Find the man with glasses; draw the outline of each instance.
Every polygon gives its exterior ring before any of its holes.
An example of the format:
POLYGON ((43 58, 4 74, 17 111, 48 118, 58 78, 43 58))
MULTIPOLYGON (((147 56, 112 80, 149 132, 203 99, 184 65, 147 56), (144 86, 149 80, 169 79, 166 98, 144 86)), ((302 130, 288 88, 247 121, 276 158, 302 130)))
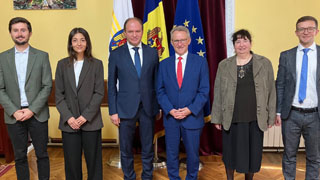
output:
POLYGON ((318 34, 318 22, 314 17, 308 16, 303 16, 296 22, 296 30, 295 32, 300 42, 298 46, 281 53, 276 83, 277 95, 277 109, 276 124, 282 124, 282 130, 284 149, 282 164, 283 168, 283 175, 286 180, 294 180, 296 175, 296 155, 298 150, 301 134, 305 140, 306 160, 306 172, 305 179, 319 179, 319 150, 320 140, 319 136, 320 132, 319 112, 320 92, 320 46, 316 45, 314 41, 315 36, 318 34))
POLYGON ((186 179, 197 179, 199 164, 199 149, 200 137, 204 121, 203 107, 207 101, 209 94, 209 78, 208 67, 206 59, 188 52, 188 47, 191 41, 189 30, 183 26, 176 26, 171 31, 171 43, 175 51, 175 55, 168 58, 160 62, 157 83, 157 97, 164 114, 163 118, 165 130, 166 151, 167 155, 167 168, 169 179, 180 179, 179 174, 179 147, 181 136, 185 147, 187 155, 187 175, 186 179))

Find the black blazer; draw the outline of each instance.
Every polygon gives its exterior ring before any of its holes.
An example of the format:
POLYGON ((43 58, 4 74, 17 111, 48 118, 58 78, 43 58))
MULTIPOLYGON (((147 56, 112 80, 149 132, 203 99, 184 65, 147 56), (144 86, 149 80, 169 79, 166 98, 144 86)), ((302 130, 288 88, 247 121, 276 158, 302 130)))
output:
POLYGON ((102 128, 103 126, 100 107, 102 100, 104 96, 104 74, 102 61, 93 58, 90 62, 88 59, 84 59, 84 63, 79 78, 78 87, 76 87, 74 68, 73 64, 70 64, 68 58, 64 58, 58 62, 55 78, 55 92, 56 106, 60 114, 60 118, 59 129, 66 132, 74 132, 77 130, 74 130, 68 125, 67 120, 72 117, 77 118, 82 115, 88 121, 80 127, 81 129, 87 131, 92 131, 97 130, 102 128))
MULTIPOLYGON (((276 82, 277 98, 277 113, 281 113, 281 118, 286 120, 289 116, 291 109, 292 104, 294 97, 297 77, 296 76, 296 57, 297 47, 292 48, 292 49, 285 51, 280 54, 280 58, 279 62, 277 78, 276 82)), ((316 81, 318 100, 318 108, 319 110, 320 100, 320 46, 316 45, 317 51, 317 64, 316 77, 316 81)), ((319 113, 319 118, 320 116, 320 111, 319 113)))
POLYGON ((150 48, 149 46, 142 44, 143 59, 143 63, 141 71, 141 75, 140 79, 139 79, 128 48, 127 43, 111 52, 109 57, 108 74, 108 95, 109 115, 118 114, 119 118, 132 119, 136 114, 141 101, 144 109, 148 116, 153 116, 157 114, 158 110, 158 105, 156 97, 156 80, 157 72, 159 61, 158 55, 156 49, 150 48), (119 88, 117 91, 117 79, 119 83, 119 88))

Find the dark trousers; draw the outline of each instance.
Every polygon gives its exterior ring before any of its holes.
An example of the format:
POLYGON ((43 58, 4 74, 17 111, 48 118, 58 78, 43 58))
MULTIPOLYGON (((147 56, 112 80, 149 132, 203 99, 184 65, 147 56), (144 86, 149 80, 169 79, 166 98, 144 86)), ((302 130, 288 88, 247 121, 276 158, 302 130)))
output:
POLYGON ((124 180, 132 180, 136 179, 136 174, 134 170, 134 163, 133 148, 132 150, 134 137, 136 126, 136 122, 139 122, 140 138, 142 149, 141 155, 143 171, 142 170, 141 180, 152 180, 153 174, 153 159, 154 155, 153 148, 154 126, 154 117, 151 117, 146 114, 141 105, 140 105, 139 109, 136 115, 133 119, 121 119, 119 129, 120 142, 121 162, 122 170, 124 174, 124 180))
POLYGON ((300 141, 301 134, 305 140, 306 162, 306 171, 305 180, 319 180, 319 149, 318 149, 320 141, 319 134, 320 136, 320 125, 318 112, 310 113, 304 113, 292 110, 288 119, 282 121, 282 131, 284 147, 283 159, 282 161, 283 173, 285 180, 294 180, 296 175, 296 156, 300 141))
POLYGON ((167 170, 170 180, 180 180, 179 173, 179 146, 181 138, 182 137, 186 152, 187 156, 187 171, 186 180, 196 180, 198 176, 199 162, 199 151, 200 139, 202 128, 198 129, 186 129, 180 125, 176 127, 165 127, 165 133, 166 133, 165 137, 166 143, 167 165, 167 170))
POLYGON ((8 132, 13 146, 15 158, 15 165, 17 177, 18 180, 28 180, 30 179, 28 163, 27 156, 28 138, 28 134, 30 134, 35 151, 37 159, 38 176, 39 180, 48 180, 50 176, 50 170, 49 159, 47 151, 48 135, 48 122, 40 122, 33 117, 27 120, 22 122, 18 121, 14 124, 7 124, 8 132))
POLYGON ((102 180, 102 155, 101 134, 101 130, 93 131, 85 131, 79 130, 78 132, 74 132, 70 133, 66 132, 62 132, 62 137, 64 154, 65 166, 65 170, 66 180, 82 180, 82 151, 84 151, 84 155, 86 163, 88 175, 88 180, 102 180))

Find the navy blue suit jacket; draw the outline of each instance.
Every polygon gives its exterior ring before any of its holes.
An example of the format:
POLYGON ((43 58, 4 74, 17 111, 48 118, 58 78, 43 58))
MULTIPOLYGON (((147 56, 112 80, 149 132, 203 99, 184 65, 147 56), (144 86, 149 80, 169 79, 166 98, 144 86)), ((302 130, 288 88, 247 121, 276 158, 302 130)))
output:
POLYGON ((180 126, 180 122, 184 128, 191 129, 196 129, 204 127, 204 117, 203 108, 208 99, 210 87, 209 82, 209 78, 208 67, 206 59, 194 54, 188 53, 186 65, 182 85, 180 90, 177 82, 175 62, 175 56, 172 56, 160 62, 158 75, 157 86, 157 98, 160 105, 165 115, 164 118, 164 126, 180 126), (192 114, 182 120, 177 120, 172 116, 168 113, 173 109, 185 108, 183 107, 188 107, 192 114))
POLYGON ((150 48, 149 46, 142 44, 143 62, 141 72, 141 76, 139 80, 139 78, 132 59, 129 52, 127 43, 111 52, 109 57, 108 74, 108 97, 109 115, 118 114, 119 118, 132 119, 136 114, 139 107, 141 101, 144 109, 148 116, 153 116, 157 114, 158 110, 158 104, 156 98, 156 87, 155 89, 157 71, 159 62, 158 55, 156 49, 150 48), (117 91, 117 79, 119 84, 118 86, 119 88, 117 91))
MULTIPOLYGON (((277 100, 277 113, 281 113, 281 119, 287 119, 289 116, 291 109, 292 104, 294 97, 297 77, 296 76, 296 59, 297 47, 292 48, 292 49, 285 51, 280 54, 280 60, 278 68, 277 78, 276 82, 277 100)), ((316 82, 318 98, 318 109, 320 109, 320 46, 316 45, 317 51, 317 63, 316 78, 316 82)), ((320 116, 320 110, 319 112, 319 118, 320 116)))

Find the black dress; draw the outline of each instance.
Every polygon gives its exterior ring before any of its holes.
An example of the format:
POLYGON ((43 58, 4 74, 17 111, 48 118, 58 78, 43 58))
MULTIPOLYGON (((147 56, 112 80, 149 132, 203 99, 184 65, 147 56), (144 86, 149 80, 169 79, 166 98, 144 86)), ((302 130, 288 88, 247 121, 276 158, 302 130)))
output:
POLYGON ((223 161, 227 169, 234 169, 240 173, 254 173, 259 171, 261 166, 262 153, 263 143, 263 131, 260 130, 257 123, 257 110, 256 100, 255 85, 253 75, 253 64, 251 59, 246 65, 242 66, 238 66, 237 75, 237 86, 235 98, 235 102, 232 122, 229 131, 223 130, 222 134, 223 140, 223 161))

